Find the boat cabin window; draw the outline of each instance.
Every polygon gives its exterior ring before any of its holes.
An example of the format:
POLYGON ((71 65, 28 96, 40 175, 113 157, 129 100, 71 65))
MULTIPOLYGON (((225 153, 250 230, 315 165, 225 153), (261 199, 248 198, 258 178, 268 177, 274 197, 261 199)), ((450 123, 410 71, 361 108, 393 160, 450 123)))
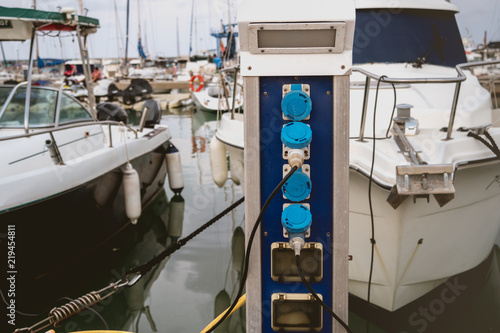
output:
MULTIPOLYGON (((29 127, 41 127, 54 126, 58 95, 58 91, 53 89, 47 89, 33 86, 31 89, 31 94, 29 114, 29 127)), ((0 119, 0 127, 11 127, 15 128, 24 126, 24 119, 26 96, 26 86, 22 86, 17 88, 14 95, 6 107, 0 119)), ((59 123, 87 120, 93 120, 90 114, 82 105, 72 98, 62 93, 59 119, 59 123)), ((13 88, 11 87, 0 87, 0 102, 3 108, 4 104, 7 103, 7 99, 13 88)))
POLYGON ((454 67, 458 64, 466 62, 465 52, 453 12, 438 10, 394 9, 359 9, 356 13, 356 18, 353 55, 353 64, 378 63, 408 63, 415 64, 417 68, 422 64, 430 64, 454 67))
POLYGON ((87 120, 91 120, 92 118, 88 111, 78 102, 72 98, 64 94, 62 94, 61 98, 61 102, 59 119, 59 123, 63 123, 75 121, 87 120))
MULTIPOLYGON (((54 124, 57 99, 57 91, 34 87, 31 87, 31 94, 29 114, 29 126, 37 127, 50 126, 54 124)), ((26 96, 26 87, 24 86, 17 89, 13 97, 8 103, 0 119, 0 126, 5 127, 20 127, 24 126, 24 119, 26 96)), ((12 91, 12 87, 7 87, 8 91, 7 96, 12 91)), ((0 98, 0 100, 4 97, 2 92, 0 98)), ((2 99, 4 105, 6 101, 2 99)), ((3 86, 2 90, 6 88, 3 86)))
POLYGON ((0 109, 1 109, 6 101, 12 89, 11 87, 0 87, 0 109))

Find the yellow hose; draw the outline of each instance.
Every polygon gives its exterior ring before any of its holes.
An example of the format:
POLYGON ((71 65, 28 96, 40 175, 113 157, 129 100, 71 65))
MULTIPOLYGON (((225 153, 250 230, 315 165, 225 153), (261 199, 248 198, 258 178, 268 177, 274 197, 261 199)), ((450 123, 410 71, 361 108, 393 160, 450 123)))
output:
MULTIPOLYGON (((217 317, 200 332, 201 333, 205 333, 210 329, 222 318, 229 308, 228 308, 217 317)), ((241 296, 236 305, 229 315, 226 319, 230 316, 244 304, 246 303, 246 294, 242 295, 244 296, 241 296)))

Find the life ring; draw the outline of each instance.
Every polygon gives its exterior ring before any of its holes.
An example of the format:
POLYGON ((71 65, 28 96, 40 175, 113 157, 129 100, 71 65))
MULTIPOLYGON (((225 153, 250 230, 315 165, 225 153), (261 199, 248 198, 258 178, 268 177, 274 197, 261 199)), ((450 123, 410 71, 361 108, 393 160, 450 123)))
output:
POLYGON ((202 89, 204 85, 204 81, 202 76, 200 75, 193 75, 191 79, 190 80, 190 87, 191 91, 198 92, 202 89), (195 89, 194 84, 195 79, 198 79, 199 83, 199 84, 195 89))

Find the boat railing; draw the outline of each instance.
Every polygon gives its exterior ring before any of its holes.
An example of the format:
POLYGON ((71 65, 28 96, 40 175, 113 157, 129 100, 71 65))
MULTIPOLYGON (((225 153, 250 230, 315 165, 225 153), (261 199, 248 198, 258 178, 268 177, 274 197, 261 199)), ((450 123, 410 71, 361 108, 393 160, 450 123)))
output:
POLYGON ((452 140, 452 135, 451 135, 456 113, 461 84, 467 77, 463 70, 467 68, 500 64, 500 60, 494 60, 492 61, 484 61, 458 64, 455 68, 458 74, 458 77, 426 78, 397 78, 378 75, 359 67, 353 67, 353 72, 358 72, 366 76, 364 91, 364 95, 362 107, 362 112, 359 136, 356 141, 365 142, 364 137, 369 93, 371 82, 371 80, 393 84, 447 84, 447 83, 451 84, 455 83, 455 88, 448 125, 446 138, 442 140, 452 140))
POLYGON ((70 124, 44 130, 26 133, 5 137, 0 137, 0 141, 5 141, 23 138, 28 138, 34 136, 46 134, 50 134, 52 137, 52 133, 64 130, 92 125, 108 125, 109 135, 109 147, 113 147, 113 142, 112 127, 117 125, 122 126, 126 128, 134 133, 136 140, 138 137, 138 132, 134 129, 128 125, 121 122, 108 120, 104 121, 97 121, 91 120, 93 121, 77 122, 79 123, 70 124))

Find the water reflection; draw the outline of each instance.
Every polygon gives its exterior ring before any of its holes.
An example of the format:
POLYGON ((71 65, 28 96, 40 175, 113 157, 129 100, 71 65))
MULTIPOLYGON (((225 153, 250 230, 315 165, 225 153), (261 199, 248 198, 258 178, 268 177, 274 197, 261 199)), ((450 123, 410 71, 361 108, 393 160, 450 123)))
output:
POLYGON ((350 315, 350 324, 354 332, 387 332, 410 333, 419 332, 500 332, 500 318, 498 314, 500 310, 500 247, 495 246, 488 258, 476 268, 451 278, 447 281, 419 299, 392 313, 373 306, 368 306, 365 302, 351 295, 349 299, 350 315))
MULTIPOLYGON (((33 282, 29 289, 26 287, 19 291, 20 304, 28 305, 20 299, 29 298, 29 305, 17 309, 22 312, 37 313, 41 315, 25 317, 19 314, 16 323, 17 327, 31 326, 48 315, 48 310, 56 306, 60 306, 69 301, 65 297, 76 298, 93 290, 98 290, 120 279, 127 270, 145 263, 166 248, 169 236, 167 231, 170 224, 168 212, 171 207, 168 202, 166 193, 163 189, 155 199, 144 211, 136 227, 131 225, 107 243, 68 265, 55 274, 33 282)), ((93 308, 98 313, 87 311, 63 323, 55 332, 70 332, 82 329, 97 328, 102 329, 105 325, 98 315, 102 316, 108 325, 115 328, 130 327, 135 318, 148 312, 144 301, 153 283, 158 277, 168 258, 159 265, 155 267, 135 285, 113 295, 93 308)), ((176 221, 176 225, 182 225, 182 221, 176 221)))

